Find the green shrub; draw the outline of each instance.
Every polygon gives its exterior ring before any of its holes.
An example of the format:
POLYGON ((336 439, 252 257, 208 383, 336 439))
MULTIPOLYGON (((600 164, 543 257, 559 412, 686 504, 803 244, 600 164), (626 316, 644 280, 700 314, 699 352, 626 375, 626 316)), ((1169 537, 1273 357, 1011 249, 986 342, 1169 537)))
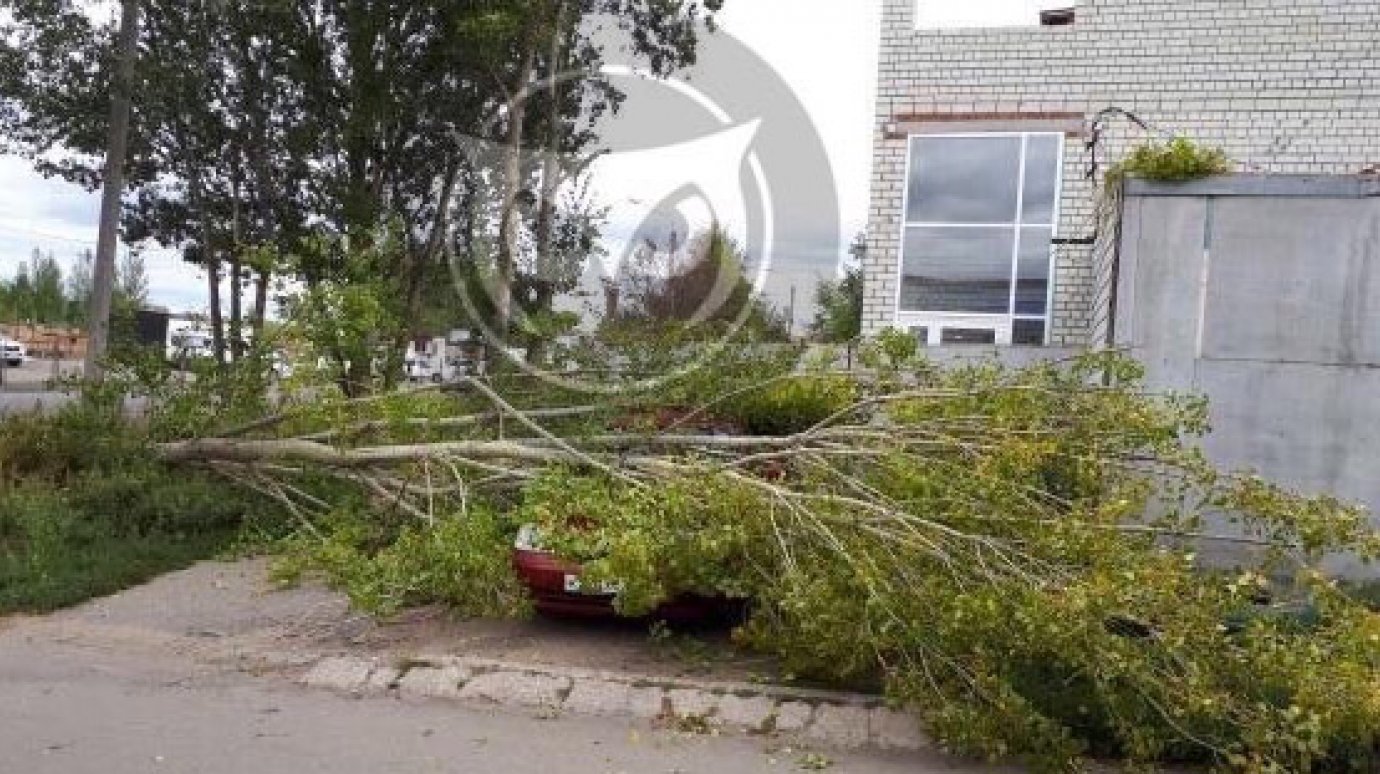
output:
POLYGON ((840 376, 804 374, 778 380, 768 386, 753 390, 730 401, 722 407, 723 415, 741 425, 749 434, 767 436, 788 435, 805 431, 852 405, 858 396, 857 386, 851 378, 840 376))
POLYGON ((1226 174, 1232 171, 1232 165, 1222 149, 1204 147, 1184 137, 1176 137, 1166 143, 1150 142, 1135 148, 1126 159, 1109 170, 1107 177, 1109 184, 1116 184, 1127 176, 1156 181, 1179 182, 1226 174))
POLYGON ((171 470, 157 461, 142 430, 125 423, 109 405, 82 401, 51 416, 14 416, 0 422, 0 612, 51 610, 122 589, 159 574, 212 556, 231 546, 245 529, 272 535, 282 534, 281 515, 258 498, 200 470, 171 470))
POLYGON ((6 416, 0 424, 0 483, 38 480, 59 483, 82 473, 133 458, 146 457, 146 448, 136 433, 123 425, 117 414, 103 407, 86 403, 77 403, 52 416, 28 415, 6 416))
POLYGON ((213 556, 233 545, 244 524, 262 525, 262 505, 253 503, 243 494, 195 475, 163 475, 142 478, 138 489, 130 488, 119 500, 107 501, 101 493, 110 491, 108 481, 79 480, 62 490, 29 484, 0 491, 0 613, 19 611, 40 612, 59 608, 126 588, 155 576, 213 556))

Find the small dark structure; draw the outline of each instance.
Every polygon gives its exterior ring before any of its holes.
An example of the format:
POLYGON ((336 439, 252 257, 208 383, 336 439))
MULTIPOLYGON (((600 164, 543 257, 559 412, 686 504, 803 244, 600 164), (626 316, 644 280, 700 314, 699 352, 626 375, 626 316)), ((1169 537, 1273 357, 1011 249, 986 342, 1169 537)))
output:
POLYGON ((170 312, 166 309, 151 307, 145 307, 136 313, 134 337, 134 343, 141 347, 165 347, 167 343, 170 319, 170 312))
POLYGON ((1049 27, 1058 26, 1068 26, 1074 24, 1076 17, 1076 12, 1075 8, 1065 8, 1061 9, 1052 9, 1041 11, 1039 16, 1041 25, 1049 27))

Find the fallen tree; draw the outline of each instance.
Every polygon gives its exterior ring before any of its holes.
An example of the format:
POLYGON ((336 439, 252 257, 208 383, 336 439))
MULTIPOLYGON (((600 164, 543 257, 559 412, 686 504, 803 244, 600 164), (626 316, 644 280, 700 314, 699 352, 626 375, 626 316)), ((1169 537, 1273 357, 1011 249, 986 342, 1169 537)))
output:
POLYGON ((1373 771, 1380 762, 1380 618, 1345 595, 1323 569, 1329 555, 1379 556, 1380 541, 1362 511, 1329 498, 1300 497, 1252 476, 1220 475, 1184 440, 1207 429, 1205 406, 1198 399, 1144 394, 1136 365, 1111 354, 1017 371, 986 365, 941 372, 908 353, 877 351, 867 379, 824 371, 721 369, 591 406, 574 404, 569 393, 471 380, 458 387, 292 408, 220 437, 172 441, 156 448, 169 463, 205 466, 284 505, 304 526, 289 555, 299 571, 322 571, 368 605, 383 609, 442 598, 469 614, 512 614, 524 608, 505 559, 518 525, 535 525, 546 547, 584 566, 589 582, 617 584, 619 610, 637 616, 684 592, 752 599, 751 615, 737 633, 744 644, 780 655, 789 671, 845 683, 877 681, 950 749, 987 758, 1018 757, 1048 770, 1075 770, 1086 755, 1114 755, 1136 762, 1197 761, 1240 772, 1373 771))

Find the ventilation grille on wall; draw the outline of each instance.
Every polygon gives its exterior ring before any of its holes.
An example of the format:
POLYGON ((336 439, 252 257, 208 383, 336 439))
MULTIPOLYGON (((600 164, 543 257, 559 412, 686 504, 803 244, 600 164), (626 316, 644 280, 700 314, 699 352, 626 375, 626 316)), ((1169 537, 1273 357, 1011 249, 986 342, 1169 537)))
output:
POLYGON ((1042 26, 1068 26, 1074 23, 1077 11, 1073 8, 1065 8, 1063 9, 1055 9, 1045 10, 1040 12, 1040 22, 1042 26))

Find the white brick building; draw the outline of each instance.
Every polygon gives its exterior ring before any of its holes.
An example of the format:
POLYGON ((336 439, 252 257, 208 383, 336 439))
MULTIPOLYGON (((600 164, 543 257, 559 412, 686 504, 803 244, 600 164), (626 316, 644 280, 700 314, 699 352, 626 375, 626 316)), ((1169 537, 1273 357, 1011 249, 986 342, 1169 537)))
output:
POLYGON ((891 326, 924 333, 932 344, 961 342, 1084 345, 1095 325, 1098 289, 1093 257, 1101 179, 1088 179, 1094 156, 1087 144, 1097 134, 1096 158, 1103 171, 1135 144, 1154 137, 1123 117, 1109 116, 1095 134, 1093 119, 1110 107, 1129 111, 1155 129, 1223 148, 1242 171, 1353 174, 1380 164, 1380 0, 1078 0, 1074 23, 979 29, 920 29, 916 0, 885 0, 864 327, 869 334, 891 326))

